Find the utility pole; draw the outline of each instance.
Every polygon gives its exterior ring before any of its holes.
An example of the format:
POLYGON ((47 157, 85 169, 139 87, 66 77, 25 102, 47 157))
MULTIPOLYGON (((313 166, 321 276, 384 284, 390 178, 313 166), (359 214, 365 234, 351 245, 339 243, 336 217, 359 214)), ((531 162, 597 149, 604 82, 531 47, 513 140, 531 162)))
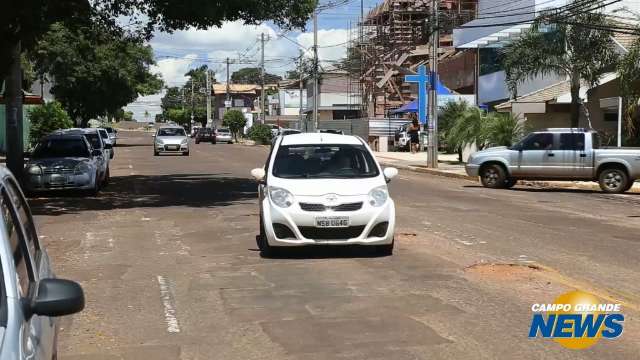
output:
MULTIPOLYGON (((299 109, 300 107, 299 114, 300 128, 302 131, 304 122, 303 103, 303 60, 304 54, 302 50, 300 50, 299 69, 299 98, 300 96, 299 103, 299 109)), ((304 130, 306 131, 306 126, 304 130)))
POLYGON ((211 92, 211 88, 210 84, 211 80, 211 72, 208 68, 206 74, 206 90, 207 112, 207 124, 204 126, 207 126, 212 123, 212 115, 211 92))
POLYGON ((232 101, 230 91, 230 61, 228 57, 226 60, 227 71, 226 69, 227 74, 226 89, 226 95, 225 112, 226 114, 227 109, 231 107, 226 105, 228 104, 232 101))
POLYGON ((263 32, 261 35, 261 106, 260 104, 261 110, 261 120, 262 124, 265 124, 266 120, 265 97, 265 62, 264 57, 265 41, 265 35, 263 32))
POLYGON ((24 166, 23 122, 23 105, 22 82, 21 55, 21 45, 19 41, 14 47, 12 54, 12 63, 5 80, 6 118, 6 145, 7 165, 16 178, 21 179, 24 166))
POLYGON ((318 104, 320 100, 319 87, 319 73, 318 44, 318 16, 317 9, 315 9, 313 15, 314 39, 314 44, 313 48, 314 52, 314 67, 313 71, 314 83, 314 93, 313 116, 313 129, 315 132, 318 128, 318 104))
POLYGON ((192 89, 191 98, 191 123, 190 130, 193 128, 194 124, 194 114, 195 110, 194 95, 194 86, 195 80, 193 76, 191 78, 191 91, 192 89))
POLYGON ((437 93, 438 75, 439 26, 439 22, 438 18, 439 14, 438 7, 439 4, 438 0, 432 0, 432 16, 431 20, 432 30, 431 48, 432 50, 430 62, 430 68, 431 72, 430 76, 431 84, 429 94, 428 146, 428 166, 431 168, 438 168, 438 128, 437 124, 438 120, 438 98, 437 93))

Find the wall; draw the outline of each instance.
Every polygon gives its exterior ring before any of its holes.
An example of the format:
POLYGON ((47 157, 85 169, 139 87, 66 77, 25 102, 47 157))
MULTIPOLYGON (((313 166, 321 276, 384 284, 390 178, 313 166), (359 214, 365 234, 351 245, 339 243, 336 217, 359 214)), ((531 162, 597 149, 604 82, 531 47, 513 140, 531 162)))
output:
MULTIPOLYGON (((603 84, 588 92, 588 101, 586 104, 590 114, 592 126, 597 130, 617 134, 617 129, 618 121, 605 121, 604 119, 605 109, 600 109, 600 99, 605 98, 617 97, 620 95, 619 88, 619 82, 616 78, 616 80, 603 84)), ((607 112, 613 112, 617 114, 617 109, 615 110, 610 110, 607 112)), ((586 119, 584 124, 580 124, 586 126, 586 119)))
MULTIPOLYGON (((484 75, 479 78, 479 104, 492 103, 498 101, 509 99, 511 96, 506 84, 506 74, 504 71, 500 71, 490 74, 484 75)), ((562 81, 566 78, 557 75, 556 76, 548 75, 544 77, 541 76, 524 82, 518 86, 518 95, 521 96, 557 83, 562 81)))

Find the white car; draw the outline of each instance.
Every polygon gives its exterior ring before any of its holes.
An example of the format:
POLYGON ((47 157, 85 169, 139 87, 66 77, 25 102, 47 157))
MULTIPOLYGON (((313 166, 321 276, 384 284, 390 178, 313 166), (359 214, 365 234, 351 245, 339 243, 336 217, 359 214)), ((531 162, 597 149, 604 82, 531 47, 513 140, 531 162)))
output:
POLYGON ((155 139, 154 144, 154 156, 159 156, 160 154, 175 153, 173 154, 180 153, 185 156, 189 156, 189 139, 184 129, 179 126, 170 126, 168 127, 162 127, 157 130, 156 134, 153 135, 155 139))
POLYGON ((260 232, 256 239, 262 255, 268 256, 281 247, 313 245, 372 245, 382 255, 389 255, 393 253, 395 222, 395 205, 388 192, 387 183, 399 173, 396 168, 381 169, 367 144, 360 137, 318 133, 306 133, 279 137, 275 143, 265 166, 251 171, 252 176, 259 182, 260 232))
POLYGON ((225 143, 232 144, 233 142, 233 138, 230 129, 226 128, 215 129, 216 135, 216 142, 221 143, 225 143))

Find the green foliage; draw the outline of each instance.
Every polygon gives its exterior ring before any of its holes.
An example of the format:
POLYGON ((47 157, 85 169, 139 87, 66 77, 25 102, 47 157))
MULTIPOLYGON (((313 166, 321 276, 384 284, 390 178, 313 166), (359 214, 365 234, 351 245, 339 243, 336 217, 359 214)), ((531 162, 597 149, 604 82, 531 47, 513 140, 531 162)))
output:
MULTIPOLYGON (((234 83, 245 84, 261 84, 261 68, 243 68, 231 74, 231 79, 234 83)), ((265 73, 265 84, 269 84, 276 83, 282 80, 280 76, 272 74, 265 73)))
POLYGON ((223 126, 228 127, 234 135, 235 140, 237 140, 237 133, 242 129, 243 129, 246 124, 246 119, 241 111, 237 110, 230 110, 225 113, 223 121, 223 126))
POLYGON ((447 102, 441 109, 441 113, 438 118, 438 130, 441 143, 447 144, 447 147, 450 152, 459 152, 460 150, 458 144, 450 144, 448 141, 449 134, 456 123, 469 109, 469 104, 465 101, 461 101, 457 102, 447 102))
POLYGON ((624 98, 625 108, 624 114, 625 120, 625 133, 628 137, 624 143, 628 145, 636 145, 640 144, 640 109, 639 105, 640 101, 640 39, 637 39, 629 50, 629 52, 622 57, 618 65, 619 83, 621 87, 621 91, 624 98))
POLYGON ((463 148, 469 145, 474 145, 481 149, 486 145, 487 141, 485 126, 486 115, 482 110, 476 107, 470 107, 458 117, 447 133, 446 140, 449 145, 455 148, 463 148))
POLYGON ((524 127, 520 121, 511 113, 491 113, 487 115, 485 126, 485 130, 487 142, 488 144, 496 146, 511 146, 520 140, 524 134, 524 127))
POLYGON ((164 112, 165 119, 168 121, 172 121, 180 125, 186 125, 190 123, 190 118, 187 112, 187 111, 180 109, 172 108, 174 109, 169 109, 164 112))
MULTIPOLYGON (((540 76, 558 75, 568 77, 571 82, 572 108, 572 126, 578 126, 580 103, 579 91, 582 81, 594 87, 602 74, 614 68, 618 58, 618 54, 611 39, 612 32, 607 29, 610 25, 605 14, 574 10, 568 12, 570 22, 578 24, 590 24, 590 29, 580 25, 572 25, 567 22, 550 25, 546 25, 542 22, 538 22, 518 40, 505 47, 504 65, 507 76, 507 83, 514 97, 517 97, 517 85, 527 80, 540 76)), ((549 16, 546 20, 553 23, 553 16, 549 16)), ((568 14, 562 14, 565 19, 568 14)))
POLYGON ((73 127, 73 122, 67 113, 59 102, 53 101, 37 107, 33 107, 29 112, 30 124, 30 144, 33 146, 41 139, 53 131, 59 129, 64 129, 73 127))
POLYGON ((525 132, 523 125, 515 116, 510 113, 488 113, 488 114, 476 107, 470 107, 466 104, 458 103, 459 104, 445 107, 444 117, 451 117, 451 120, 445 120, 450 123, 450 127, 445 134, 445 139, 448 145, 459 152, 466 146, 473 145, 480 149, 490 146, 511 146, 522 138, 525 132))
POLYGON ((248 137, 253 140, 257 143, 264 144, 268 144, 272 138, 272 134, 271 127, 263 124, 255 124, 249 129, 248 133, 248 137))
POLYGON ((185 109, 188 118, 190 123, 191 113, 193 109, 194 121, 199 122, 203 124, 207 122, 206 105, 206 93, 199 91, 206 87, 206 75, 207 71, 211 71, 210 78, 211 83, 215 83, 214 74, 205 64, 197 68, 192 69, 184 75, 189 78, 183 87, 170 87, 166 89, 166 93, 161 100, 163 112, 167 117, 167 111, 171 109, 185 109), (193 85, 193 93, 192 90, 192 83, 193 85))
POLYGON ((33 53, 39 73, 53 76, 55 83, 51 91, 74 119, 80 118, 85 126, 89 119, 110 113, 114 113, 122 107, 132 102, 140 95, 148 95, 158 92, 162 86, 162 80, 149 72, 149 66, 154 63, 152 49, 141 41, 109 30, 96 23, 85 26, 80 29, 70 29, 59 23, 53 25, 50 30, 37 45, 33 53))

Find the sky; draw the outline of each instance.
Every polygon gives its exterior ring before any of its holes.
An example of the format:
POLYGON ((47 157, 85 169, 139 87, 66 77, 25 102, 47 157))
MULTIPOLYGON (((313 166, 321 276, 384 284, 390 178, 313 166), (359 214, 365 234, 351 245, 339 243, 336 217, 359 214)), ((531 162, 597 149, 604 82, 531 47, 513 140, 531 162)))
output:
MULTIPOLYGON (((230 74, 243 67, 259 67, 260 57, 260 34, 264 33, 269 39, 265 46, 265 67, 267 72, 283 76, 295 67, 295 57, 299 56, 301 50, 310 57, 313 43, 313 22, 309 21, 304 31, 284 31, 271 23, 265 23, 258 25, 245 25, 241 22, 226 22, 222 27, 203 30, 191 29, 170 34, 158 32, 149 43, 154 50, 157 64, 151 67, 152 72, 161 74, 166 86, 170 87, 183 85, 188 79, 183 75, 191 69, 206 64, 215 72, 217 82, 226 82, 226 66, 225 61, 227 57, 236 64, 230 65, 230 74)), ((351 0, 345 5, 324 10, 318 14, 318 29, 319 59, 323 67, 329 66, 331 62, 343 58, 346 53, 346 44, 351 33, 353 37, 357 32, 356 25, 360 16, 360 0, 351 0), (350 33, 350 23, 353 31, 350 33)), ((134 119, 141 121, 153 121, 155 115, 161 112, 160 103, 163 93, 140 98, 125 109, 134 112, 134 119), (145 119, 145 110, 149 115, 145 119)), ((363 0, 365 13, 383 0, 363 0)), ((330 0, 321 0, 320 4, 328 4, 330 0)))

